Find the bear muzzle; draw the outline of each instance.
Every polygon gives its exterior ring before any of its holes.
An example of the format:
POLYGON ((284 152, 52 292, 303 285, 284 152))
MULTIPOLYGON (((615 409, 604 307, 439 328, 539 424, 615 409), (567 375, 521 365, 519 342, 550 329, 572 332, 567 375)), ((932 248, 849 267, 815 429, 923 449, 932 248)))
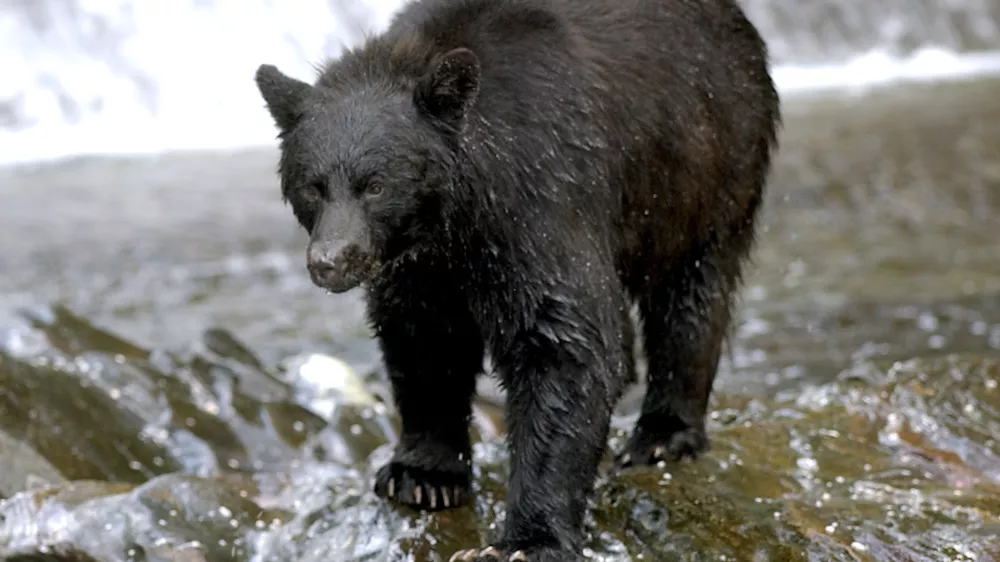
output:
POLYGON ((334 293, 342 293, 357 287, 370 279, 373 271, 373 259, 370 253, 363 250, 361 246, 355 243, 341 242, 316 243, 310 244, 307 254, 307 267, 314 285, 334 293))

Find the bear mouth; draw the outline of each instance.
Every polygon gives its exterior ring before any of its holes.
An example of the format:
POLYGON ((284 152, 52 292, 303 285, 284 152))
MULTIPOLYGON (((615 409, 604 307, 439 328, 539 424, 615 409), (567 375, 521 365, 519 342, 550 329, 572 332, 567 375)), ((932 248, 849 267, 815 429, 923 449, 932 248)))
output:
POLYGON ((394 269, 408 262, 419 260, 421 254, 425 253, 426 248, 420 244, 415 244, 391 256, 376 258, 371 261, 368 269, 366 277, 369 282, 377 280, 392 273, 394 269))

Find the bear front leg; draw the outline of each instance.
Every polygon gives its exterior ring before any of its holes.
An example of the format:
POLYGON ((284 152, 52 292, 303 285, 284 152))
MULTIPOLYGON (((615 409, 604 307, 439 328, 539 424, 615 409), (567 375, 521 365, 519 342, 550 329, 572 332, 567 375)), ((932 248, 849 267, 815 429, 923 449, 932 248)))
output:
POLYGON ((546 303, 534 327, 516 336, 511 347, 496 363, 507 389, 507 416, 510 463, 506 524, 501 540, 495 546, 456 554, 452 560, 550 562, 578 561, 586 506, 605 447, 613 406, 622 390, 626 363, 620 339, 620 315, 612 304, 583 311, 560 302, 546 303))
POLYGON ((423 294, 391 299, 370 299, 369 307, 391 383, 395 403, 401 417, 402 430, 392 460, 376 473, 374 492, 381 497, 419 509, 438 510, 459 506, 470 498, 471 474, 471 449, 468 427, 476 377, 483 365, 483 344, 477 328, 466 311, 449 306, 448 299, 434 299, 432 295, 423 294))

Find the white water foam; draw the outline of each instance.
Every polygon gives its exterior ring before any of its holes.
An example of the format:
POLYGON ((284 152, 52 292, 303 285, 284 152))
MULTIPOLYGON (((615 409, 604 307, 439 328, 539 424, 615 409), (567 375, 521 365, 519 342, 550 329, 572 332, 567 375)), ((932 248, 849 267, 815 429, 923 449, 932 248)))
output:
POLYGON ((836 89, 860 92, 872 87, 901 82, 951 80, 980 75, 1000 74, 1000 52, 970 53, 957 54, 936 48, 924 48, 905 58, 895 57, 883 51, 874 51, 840 64, 816 65, 808 66, 788 65, 776 66, 771 73, 781 93, 790 94, 836 89))
MULTIPOLYGON (((0 14, 0 36, 16 38, 0 48, 0 67, 6 70, 0 85, 0 104, 11 99, 24 127, 0 132, 0 165, 25 164, 83 154, 151 154, 176 150, 220 150, 275 146, 275 130, 251 79, 258 64, 273 63, 290 75, 309 81, 316 75, 311 62, 336 54, 347 44, 358 42, 364 30, 348 21, 365 21, 369 33, 384 29, 401 0, 370 0, 343 3, 339 12, 331 10, 329 0, 302 0, 276 8, 269 3, 240 0, 215 0, 206 11, 182 2, 79 1, 82 7, 125 30, 117 40, 103 51, 80 54, 80 37, 67 41, 67 26, 81 27, 79 20, 34 36, 23 31, 23 22, 0 14), (70 92, 77 107, 73 122, 67 122, 65 104, 57 92, 70 92)), ((1000 53, 960 54, 928 47, 903 60, 877 51, 840 64, 809 66, 777 66, 772 72, 783 96, 827 89, 860 89, 894 82, 936 80, 1000 72, 1000 53)))

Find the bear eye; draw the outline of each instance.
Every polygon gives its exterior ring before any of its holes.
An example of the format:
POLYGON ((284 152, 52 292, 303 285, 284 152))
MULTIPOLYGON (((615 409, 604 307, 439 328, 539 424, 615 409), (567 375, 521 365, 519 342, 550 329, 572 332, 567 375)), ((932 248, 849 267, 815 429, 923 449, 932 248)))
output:
POLYGON ((309 203, 315 203, 321 200, 323 196, 323 185, 319 183, 311 183, 304 187, 302 191, 302 199, 309 203))
POLYGON ((382 184, 377 182, 371 182, 366 185, 365 191, 367 195, 372 196, 378 196, 383 192, 384 188, 382 184))

